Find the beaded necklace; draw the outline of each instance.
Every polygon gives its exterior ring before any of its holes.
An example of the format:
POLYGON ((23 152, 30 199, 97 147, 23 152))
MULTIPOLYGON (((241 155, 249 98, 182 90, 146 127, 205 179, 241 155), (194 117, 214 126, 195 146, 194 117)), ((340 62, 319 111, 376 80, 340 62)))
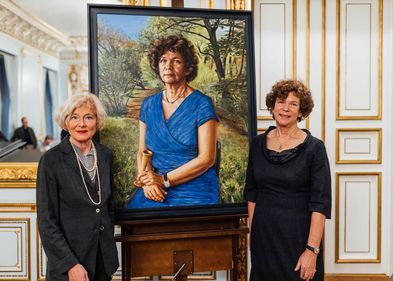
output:
POLYGON ((98 189, 97 194, 98 192, 98 202, 95 202, 89 192, 86 183, 83 173, 82 169, 82 165, 87 171, 86 167, 81 160, 72 142, 70 142, 76 156, 77 161, 80 173, 85 190, 88 196, 90 201, 95 205, 97 206, 101 204, 101 188, 99 172, 97 166, 97 159, 96 150, 93 142, 92 141, 92 145, 94 160, 93 168, 89 170, 91 171, 90 172, 94 170, 93 180, 97 174, 97 179, 98 189))

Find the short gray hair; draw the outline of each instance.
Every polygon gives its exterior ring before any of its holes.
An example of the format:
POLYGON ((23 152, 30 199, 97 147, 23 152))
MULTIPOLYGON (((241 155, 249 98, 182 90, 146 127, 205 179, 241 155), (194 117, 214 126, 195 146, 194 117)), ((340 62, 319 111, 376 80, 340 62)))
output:
POLYGON ((54 118, 56 123, 63 129, 67 129, 67 124, 68 120, 71 115, 75 110, 83 105, 89 105, 93 107, 96 111, 97 123, 97 130, 99 130, 103 127, 107 114, 101 102, 96 95, 88 93, 78 94, 72 96, 65 101, 63 105, 57 108, 54 118))

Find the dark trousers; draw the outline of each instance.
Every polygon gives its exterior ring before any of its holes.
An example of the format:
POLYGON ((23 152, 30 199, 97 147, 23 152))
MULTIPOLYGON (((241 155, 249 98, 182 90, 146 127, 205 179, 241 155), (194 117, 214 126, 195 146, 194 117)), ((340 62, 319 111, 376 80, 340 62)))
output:
POLYGON ((109 281, 112 279, 105 271, 105 270, 102 253, 101 252, 101 248, 99 244, 98 246, 96 264, 95 275, 93 280, 91 281, 109 281))

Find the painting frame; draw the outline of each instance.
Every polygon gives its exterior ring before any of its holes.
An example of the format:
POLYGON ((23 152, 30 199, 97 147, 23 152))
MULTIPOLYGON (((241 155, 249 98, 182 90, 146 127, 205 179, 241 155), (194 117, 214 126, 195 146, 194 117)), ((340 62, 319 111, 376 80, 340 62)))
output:
MULTIPOLYGON (((106 5, 88 4, 88 21, 89 25, 88 29, 89 39, 89 67, 90 91, 100 97, 99 73, 98 44, 98 15, 122 15, 160 17, 177 17, 227 19, 235 19, 244 20, 245 24, 244 33, 245 42, 244 43, 246 55, 245 56, 246 71, 247 113, 247 133, 248 145, 257 133, 256 122, 256 103, 254 59, 253 24, 252 15, 252 11, 211 10, 205 9, 147 7, 114 5, 106 5)), ((158 208, 128 209, 124 207, 117 208, 116 213, 116 221, 124 221, 132 219, 144 219, 167 218, 198 216, 231 215, 247 214, 247 207, 246 202, 238 202, 234 203, 222 203, 211 205, 198 205, 158 208)), ((245 148, 247 154, 249 150, 245 148)))

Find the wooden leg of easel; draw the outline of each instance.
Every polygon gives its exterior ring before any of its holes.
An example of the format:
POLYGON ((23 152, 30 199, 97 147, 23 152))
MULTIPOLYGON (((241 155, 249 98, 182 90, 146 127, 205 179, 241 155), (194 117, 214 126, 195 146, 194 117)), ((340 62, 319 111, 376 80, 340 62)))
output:
POLYGON ((238 255, 238 235, 233 235, 232 238, 232 243, 233 267, 231 271, 230 281, 237 281, 238 275, 238 260, 239 262, 238 255))
POLYGON ((125 281, 129 281, 131 278, 131 245, 129 243, 125 242, 125 244, 124 242, 126 250, 125 257, 126 255, 125 261, 125 265, 121 265, 125 267, 125 279, 122 280, 125 281))

